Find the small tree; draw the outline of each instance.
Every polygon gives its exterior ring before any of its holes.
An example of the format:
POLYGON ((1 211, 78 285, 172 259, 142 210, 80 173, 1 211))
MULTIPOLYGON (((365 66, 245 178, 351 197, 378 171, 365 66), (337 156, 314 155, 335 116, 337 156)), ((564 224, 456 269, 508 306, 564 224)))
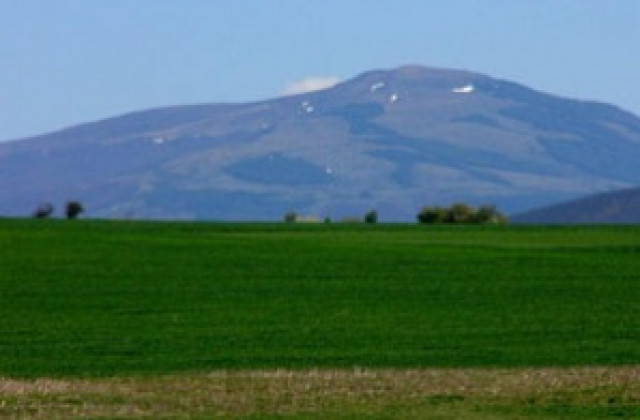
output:
POLYGON ((449 209, 447 217, 447 223, 459 223, 463 224, 474 223, 475 215, 475 210, 470 206, 464 203, 454 203, 449 209))
POLYGON ((287 212, 284 216, 284 221, 287 223, 294 223, 297 221, 298 217, 297 213, 294 211, 289 211, 291 212, 287 212))
POLYGON ((447 218, 448 209, 440 207, 434 207, 428 206, 422 208, 417 217, 419 223, 431 224, 436 223, 444 223, 447 218))
POLYGON ((495 206, 489 205, 484 205, 479 207, 476 213, 476 219, 477 223, 484 224, 505 224, 507 221, 507 217, 500 213, 495 206))
POLYGON ((48 203, 44 203, 37 207, 33 214, 34 219, 35 218, 42 219, 48 218, 52 215, 54 211, 54 207, 51 203, 47 202, 48 203))
POLYGON ((65 209, 67 219, 76 219, 79 215, 85 211, 83 206, 80 202, 76 201, 69 201, 66 205, 66 211, 65 209))
POLYGON ((369 210, 365 215, 364 219, 365 223, 372 224, 376 224, 378 220, 378 215, 376 210, 369 210))

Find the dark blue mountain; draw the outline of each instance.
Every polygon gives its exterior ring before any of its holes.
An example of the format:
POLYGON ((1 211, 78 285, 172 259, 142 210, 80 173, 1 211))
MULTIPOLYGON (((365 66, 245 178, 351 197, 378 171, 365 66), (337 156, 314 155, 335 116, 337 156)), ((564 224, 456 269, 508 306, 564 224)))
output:
POLYGON ((640 187, 600 193, 528 211, 512 216, 512 222, 526 224, 636 224, 640 223, 640 187))
POLYGON ((458 200, 473 204, 495 204, 502 212, 515 213, 599 192, 640 185, 640 118, 608 104, 563 98, 533 90, 522 85, 471 72, 408 66, 399 69, 368 72, 326 90, 253 103, 179 106, 137 112, 18 141, 0 143, 0 215, 28 216, 42 201, 60 205, 70 199, 83 201, 91 217, 229 220, 281 220, 286 212, 338 218, 364 214, 368 209, 376 209, 382 220, 411 221, 423 205, 448 205, 458 200))

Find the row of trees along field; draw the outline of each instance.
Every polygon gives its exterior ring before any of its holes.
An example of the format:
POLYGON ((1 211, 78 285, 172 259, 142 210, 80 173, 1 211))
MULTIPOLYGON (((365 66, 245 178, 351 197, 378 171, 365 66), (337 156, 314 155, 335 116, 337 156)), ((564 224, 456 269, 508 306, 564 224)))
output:
POLYGON ((498 211, 495 206, 485 205, 475 208, 464 203, 455 203, 449 207, 429 206, 423 207, 417 215, 418 222, 428 224, 503 224, 507 223, 507 217, 498 211))
MULTIPOLYGON (((507 224, 507 217, 498 211, 495 206, 485 205, 476 208, 464 203, 455 203, 449 207, 429 206, 423 207, 416 217, 419 223, 430 224, 507 224)), ((371 210, 366 213, 362 219, 357 217, 350 217, 342 219, 341 222, 346 223, 366 223, 373 224, 378 222, 378 214, 376 210, 371 210)), ((319 219, 313 216, 301 216, 294 212, 287 212, 284 217, 284 221, 289 223, 302 222, 320 222, 319 219)), ((325 218, 323 222, 327 223, 331 222, 331 218, 325 218)))
MULTIPOLYGON (((79 215, 85 211, 83 204, 77 201, 68 201, 65 206, 65 215, 67 219, 76 219, 79 215)), ((39 219, 43 219, 50 218, 54 213, 55 209, 52 203, 47 202, 40 205, 36 209, 33 213, 33 217, 39 219)))

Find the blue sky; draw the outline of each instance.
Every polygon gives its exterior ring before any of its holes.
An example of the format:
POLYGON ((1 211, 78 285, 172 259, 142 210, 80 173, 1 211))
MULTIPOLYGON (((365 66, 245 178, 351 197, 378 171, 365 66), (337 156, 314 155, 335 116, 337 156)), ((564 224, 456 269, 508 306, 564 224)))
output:
POLYGON ((543 91, 581 99, 594 99, 612 103, 640 115, 640 0, 0 0, 0 140, 30 136, 85 122, 152 107, 192 103, 253 101, 278 96, 294 83, 309 78, 347 79, 364 71, 412 64, 472 70, 523 83, 543 91))

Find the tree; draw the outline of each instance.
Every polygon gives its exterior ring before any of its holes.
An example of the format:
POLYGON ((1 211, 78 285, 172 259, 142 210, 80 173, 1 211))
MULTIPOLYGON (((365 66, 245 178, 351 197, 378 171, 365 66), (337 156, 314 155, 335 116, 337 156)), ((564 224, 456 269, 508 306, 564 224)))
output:
POLYGON ((291 212, 287 212, 284 216, 284 221, 287 223, 294 223, 297 221, 298 217, 297 213, 294 211, 289 211, 291 212))
POLYGON ((80 202, 76 201, 69 201, 66 205, 66 211, 65 209, 67 219, 76 219, 79 215, 85 211, 83 206, 80 202))
POLYGON ((38 206, 36 210, 34 211, 33 216, 34 218, 43 219, 48 218, 52 215, 54 211, 54 207, 51 203, 47 202, 38 206))
POLYGON ((502 224, 507 223, 507 218, 503 215, 493 206, 486 205, 482 206, 477 209, 464 203, 458 202, 447 208, 434 206, 432 207, 423 207, 421 211, 417 214, 418 223, 433 224, 502 224))
POLYGON ((423 209, 418 213, 417 218, 419 223, 431 224, 436 223, 445 223, 447 216, 448 210, 445 208, 434 206, 429 206, 421 208, 423 209))
POLYGON ((364 219, 365 223, 372 224, 373 224, 377 223, 378 219, 378 215, 376 210, 369 210, 365 215, 364 219))
POLYGON ((498 211, 496 207, 491 205, 484 205, 480 206, 476 213, 476 222, 482 224, 503 224, 507 222, 507 218, 502 214, 498 211))
POLYGON ((475 209, 468 205, 464 203, 455 203, 449 208, 447 216, 447 223, 458 223, 463 224, 474 223, 475 215, 475 209))

